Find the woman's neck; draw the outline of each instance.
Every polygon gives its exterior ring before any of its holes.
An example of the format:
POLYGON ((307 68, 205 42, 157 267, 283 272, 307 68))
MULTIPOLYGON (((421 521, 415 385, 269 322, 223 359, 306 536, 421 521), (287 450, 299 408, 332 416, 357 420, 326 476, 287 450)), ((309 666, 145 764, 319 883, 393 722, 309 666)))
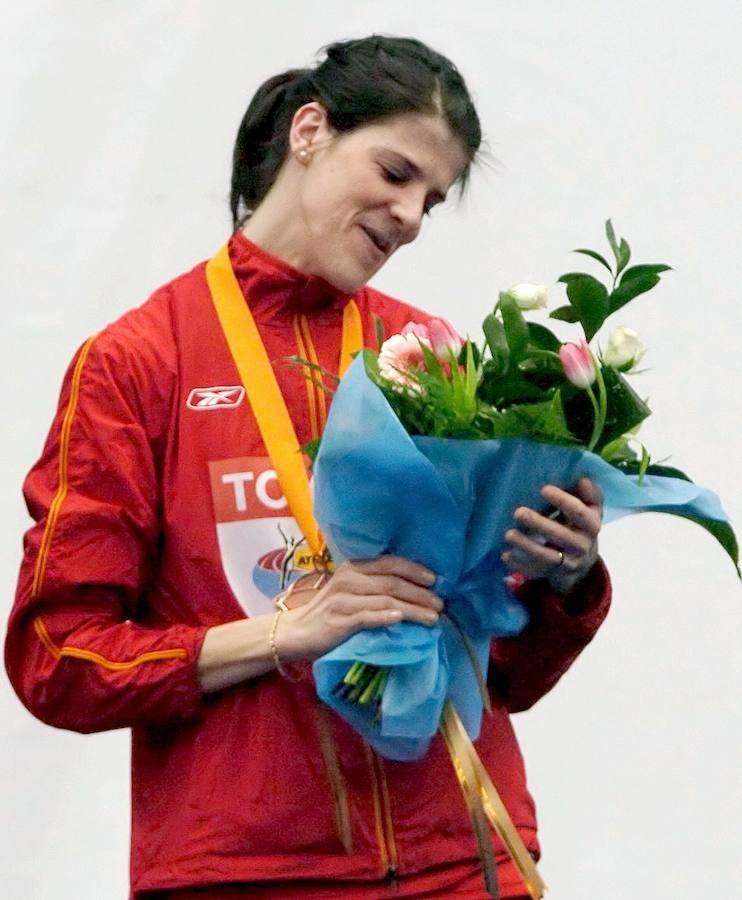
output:
POLYGON ((242 226, 241 231, 248 239, 272 255, 284 261, 297 270, 311 274, 308 270, 306 254, 304 250, 306 230, 306 226, 299 212, 288 179, 280 175, 265 198, 242 226))

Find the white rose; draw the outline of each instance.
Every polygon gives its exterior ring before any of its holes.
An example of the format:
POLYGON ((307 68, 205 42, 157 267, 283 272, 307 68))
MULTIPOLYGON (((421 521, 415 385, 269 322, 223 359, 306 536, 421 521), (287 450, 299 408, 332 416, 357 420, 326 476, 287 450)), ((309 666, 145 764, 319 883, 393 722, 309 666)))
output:
POLYGON ((618 327, 610 335, 604 357, 604 362, 608 365, 617 369, 625 371, 637 365, 647 350, 639 339, 638 333, 627 327, 618 327))
POLYGON ((515 301, 518 307, 522 310, 530 310, 546 308, 548 292, 545 285, 539 285, 524 283, 512 286, 507 292, 515 301))

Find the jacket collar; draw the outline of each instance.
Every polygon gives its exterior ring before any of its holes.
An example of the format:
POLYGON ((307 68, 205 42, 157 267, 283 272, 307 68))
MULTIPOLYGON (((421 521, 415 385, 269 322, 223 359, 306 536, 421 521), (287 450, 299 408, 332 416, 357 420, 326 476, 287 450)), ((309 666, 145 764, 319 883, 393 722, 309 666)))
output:
POLYGON ((271 254, 251 241, 241 232, 237 230, 229 241, 229 254, 236 277, 254 315, 262 321, 285 320, 297 314, 314 313, 342 308, 348 301, 349 295, 339 290, 319 277, 302 273, 283 260, 271 254))

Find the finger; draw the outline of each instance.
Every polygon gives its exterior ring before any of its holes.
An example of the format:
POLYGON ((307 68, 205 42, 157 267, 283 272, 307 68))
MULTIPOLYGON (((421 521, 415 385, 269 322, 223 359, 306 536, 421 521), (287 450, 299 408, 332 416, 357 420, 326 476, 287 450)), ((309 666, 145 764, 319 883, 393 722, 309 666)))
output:
POLYGON ((407 602, 438 611, 443 610, 443 600, 427 588, 396 575, 387 575, 365 574, 353 569, 347 569, 339 574, 335 584, 336 591, 348 594, 365 597, 369 595, 388 595, 407 602))
POLYGON ((602 489, 600 485, 588 478, 580 478, 576 486, 577 494, 587 506, 600 510, 601 518, 604 502, 604 498, 602 489))
POLYGON ((367 575, 368 589, 367 593, 381 593, 412 604, 425 607, 437 611, 441 611, 444 605, 442 599, 429 589, 400 577, 392 575, 367 575))
POLYGON ((555 545, 565 552, 579 554, 585 552, 593 538, 583 532, 574 530, 566 526, 557 520, 544 516, 527 507, 520 507, 514 511, 514 519, 519 525, 540 536, 550 543, 555 545))
POLYGON ((365 596, 361 598, 348 597, 341 608, 348 618, 355 620, 360 618, 365 620, 367 614, 380 614, 397 611, 399 620, 410 621, 429 626, 436 624, 439 620, 439 615, 437 611, 404 601, 389 595, 380 594, 365 596))
POLYGON ((386 627, 400 623, 403 617, 399 610, 391 609, 387 608, 382 610, 364 610, 360 611, 354 616, 347 619, 345 623, 345 635, 350 635, 362 630, 367 629, 386 627))
POLYGON ((526 564, 531 565, 535 563, 545 568, 564 567, 571 568, 578 564, 580 557, 585 554, 583 550, 579 550, 568 555, 564 550, 544 545, 515 529, 510 529, 504 536, 509 545, 509 550, 516 564, 526 564))
POLYGON ((559 564, 559 558, 554 550, 548 559, 536 559, 529 554, 517 548, 513 548, 504 552, 501 556, 501 560, 506 567, 510 574, 516 574, 526 580, 530 580, 545 577, 554 572, 562 570, 559 564))
POLYGON ((559 510, 566 519, 577 528, 584 531, 592 537, 596 537, 600 530, 602 518, 601 509, 586 504, 578 497, 553 485, 547 485, 542 488, 541 493, 544 498, 559 510))
POLYGON ((436 574, 421 564, 409 559, 389 554, 374 559, 352 560, 347 565, 360 572, 371 575, 394 575, 425 587, 431 587, 436 581, 436 574))

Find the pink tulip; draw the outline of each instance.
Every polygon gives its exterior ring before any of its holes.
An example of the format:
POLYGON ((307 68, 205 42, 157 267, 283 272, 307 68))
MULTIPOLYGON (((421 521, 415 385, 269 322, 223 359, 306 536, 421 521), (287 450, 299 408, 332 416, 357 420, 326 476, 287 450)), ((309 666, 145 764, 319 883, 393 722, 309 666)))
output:
POLYGON ((413 322, 408 322, 401 330, 400 334, 404 336, 411 334, 415 335, 427 341, 430 339, 428 328, 426 325, 413 322))
POLYGON ((583 339, 579 344, 568 343, 561 346, 559 353, 560 359, 567 379, 578 388, 586 389, 592 385, 596 379, 597 374, 594 360, 587 342, 583 339))
POLYGON ((438 359, 443 362, 449 362, 451 353, 456 358, 459 354, 463 345, 462 340, 448 320, 441 318, 432 318, 428 324, 429 339, 433 351, 438 359))

